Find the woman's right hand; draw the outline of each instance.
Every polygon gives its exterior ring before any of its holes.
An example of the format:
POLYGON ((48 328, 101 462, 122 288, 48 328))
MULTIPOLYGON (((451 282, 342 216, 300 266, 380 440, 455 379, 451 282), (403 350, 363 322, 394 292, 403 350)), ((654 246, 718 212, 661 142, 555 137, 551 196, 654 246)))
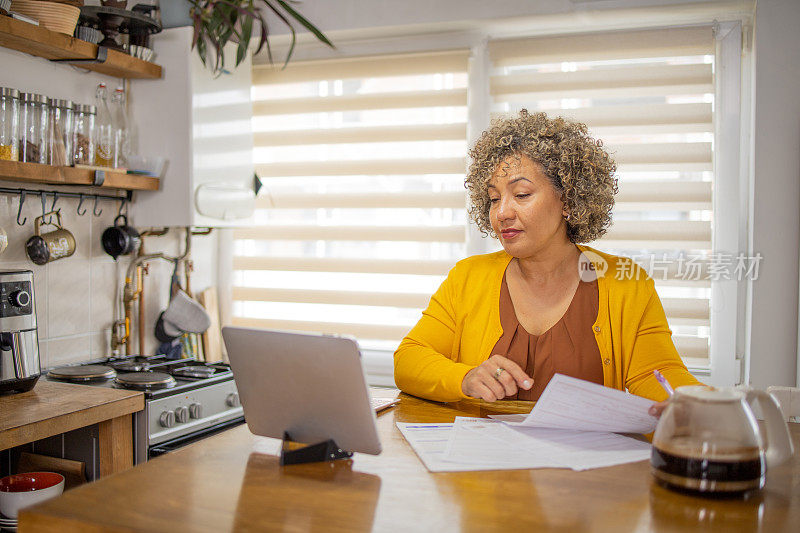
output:
POLYGON ((493 402, 517 393, 519 388, 529 390, 533 384, 533 379, 526 374, 516 363, 503 356, 495 354, 478 366, 469 371, 465 376, 461 385, 463 393, 468 396, 482 399, 488 402, 493 402), (498 369, 502 369, 498 376, 498 369))

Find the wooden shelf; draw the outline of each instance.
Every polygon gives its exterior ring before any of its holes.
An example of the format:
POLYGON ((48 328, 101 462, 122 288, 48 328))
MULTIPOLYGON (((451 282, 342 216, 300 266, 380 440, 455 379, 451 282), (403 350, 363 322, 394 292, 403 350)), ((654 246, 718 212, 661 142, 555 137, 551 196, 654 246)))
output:
MULTIPOLYGON (((34 163, 28 163, 0 160, 0 179, 56 185, 79 185, 94 186, 94 171, 89 169, 53 166, 34 163)), ((154 191, 159 189, 159 178, 129 174, 122 172, 116 172, 110 169, 106 173, 102 187, 130 190, 150 190, 154 191)))
POLYGON ((157 79, 162 77, 162 66, 139 59, 117 50, 109 49, 107 59, 102 63, 84 63, 79 61, 96 59, 99 46, 61 33, 54 32, 45 28, 0 15, 0 46, 47 59, 75 59, 75 63, 67 62, 67 64, 115 77, 137 79, 157 79))

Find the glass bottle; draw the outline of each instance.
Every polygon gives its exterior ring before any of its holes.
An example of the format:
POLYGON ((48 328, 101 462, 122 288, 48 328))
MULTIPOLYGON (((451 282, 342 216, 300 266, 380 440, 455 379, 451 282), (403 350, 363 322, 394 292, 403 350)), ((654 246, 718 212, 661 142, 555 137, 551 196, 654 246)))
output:
POLYGON ((73 160, 72 149, 73 109, 73 104, 70 100, 52 99, 48 99, 50 117, 49 120, 49 136, 50 154, 48 163, 51 165, 60 166, 71 165, 73 160))
POLYGON ((113 166, 118 168, 127 166, 130 153, 130 132, 125 103, 125 95, 123 87, 118 87, 115 91, 112 97, 112 117, 115 129, 115 147, 114 149, 115 157, 113 166))
POLYGON ((48 160, 48 146, 47 142, 48 124, 48 118, 46 98, 42 95, 33 93, 20 93, 21 122, 19 140, 19 160, 26 162, 32 162, 46 164, 48 160))
POLYGON ((96 93, 96 102, 97 114, 95 124, 95 151, 94 164, 100 166, 111 167, 114 162, 114 126, 110 110, 108 105, 108 101, 106 85, 102 83, 98 85, 96 93))
POLYGON ((95 147, 94 138, 94 134, 96 114, 96 107, 91 105, 74 104, 74 113, 73 139, 72 143, 73 149, 73 164, 92 165, 94 162, 95 147))
POLYGON ((18 139, 19 117, 19 91, 11 88, 0 87, 0 160, 18 161, 18 139))

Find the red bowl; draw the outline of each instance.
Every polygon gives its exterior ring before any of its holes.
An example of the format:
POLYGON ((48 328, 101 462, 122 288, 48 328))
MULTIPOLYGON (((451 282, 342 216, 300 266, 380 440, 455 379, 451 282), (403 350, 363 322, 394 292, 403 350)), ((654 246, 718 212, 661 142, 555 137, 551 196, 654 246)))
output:
POLYGON ((64 481, 64 477, 58 473, 48 472, 31 472, 11 475, 0 479, 0 492, 14 493, 19 492, 28 492, 45 489, 56 485, 64 481))

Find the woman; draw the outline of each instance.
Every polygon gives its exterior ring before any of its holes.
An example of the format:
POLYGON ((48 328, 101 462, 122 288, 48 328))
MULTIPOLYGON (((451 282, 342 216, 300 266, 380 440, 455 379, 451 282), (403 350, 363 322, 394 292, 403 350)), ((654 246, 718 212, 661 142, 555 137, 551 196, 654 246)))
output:
POLYGON ((518 117, 495 122, 469 151, 472 161, 465 184, 470 194, 470 215, 482 232, 499 238, 504 251, 471 257, 457 263, 434 295, 420 320, 394 354, 396 384, 406 393, 438 401, 455 401, 470 397, 490 402, 503 399, 537 400, 554 373, 562 373, 659 401, 667 396, 652 372, 658 369, 674 387, 698 383, 688 372, 673 345, 666 318, 652 280, 630 260, 599 252, 576 243, 593 241, 603 235, 609 226, 616 191, 615 165, 601 145, 587 134, 587 126, 522 110, 518 117))

